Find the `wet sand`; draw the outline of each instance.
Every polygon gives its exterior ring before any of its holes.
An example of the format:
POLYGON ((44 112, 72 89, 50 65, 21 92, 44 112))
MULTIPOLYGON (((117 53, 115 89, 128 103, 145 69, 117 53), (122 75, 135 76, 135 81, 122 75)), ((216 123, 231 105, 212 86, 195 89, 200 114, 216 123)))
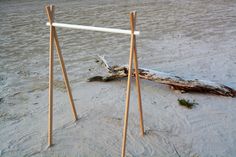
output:
MULTIPOLYGON (((97 74, 101 75, 106 73, 103 67, 96 63, 96 55, 105 55, 112 64, 127 64, 129 49, 129 36, 114 34, 63 29, 57 29, 68 73, 79 118, 78 122, 74 123, 67 95, 64 87, 58 58, 55 61, 54 124, 54 147, 46 149, 47 144, 48 78, 48 54, 49 28, 45 25, 47 18, 43 7, 49 3, 54 3, 56 7, 56 21, 66 23, 109 27, 114 28, 129 29, 129 11, 136 10, 138 14, 137 29, 141 31, 141 35, 137 39, 139 65, 143 67, 175 74, 180 76, 214 81, 236 88, 236 2, 229 0, 223 2, 219 0, 207 1, 198 0, 194 1, 181 0, 177 1, 172 0, 144 1, 126 1, 112 2, 105 0, 93 1, 27 1, 0 1, 0 8, 0 142, 0 156, 6 157, 11 156, 62 156, 120 156, 125 99, 126 79, 105 83, 98 82, 88 83, 86 79, 97 74)), ((147 135, 141 138, 139 134, 139 121, 135 87, 133 79, 127 142, 127 156, 139 156, 178 157, 178 153, 182 157, 207 157, 212 156, 232 157, 236 156, 236 99, 212 95, 174 92, 166 86, 142 80, 141 84, 143 101, 144 124, 147 135), (190 111, 178 105, 177 98, 194 99, 199 105, 190 111)))

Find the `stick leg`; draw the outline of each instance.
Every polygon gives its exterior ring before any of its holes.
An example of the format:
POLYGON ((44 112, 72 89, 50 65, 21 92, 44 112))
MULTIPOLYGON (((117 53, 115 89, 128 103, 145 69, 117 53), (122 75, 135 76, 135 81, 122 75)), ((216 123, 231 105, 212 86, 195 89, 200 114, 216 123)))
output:
POLYGON ((67 91, 70 102, 71 108, 74 118, 75 121, 79 119, 78 118, 75 107, 72 94, 71 89, 69 82, 69 81, 66 70, 63 57, 61 51, 59 44, 58 37, 56 31, 56 29, 54 29, 54 36, 56 48, 57 52, 60 62, 63 75, 64 81, 67 91))
POLYGON ((141 136, 145 135, 144 134, 143 116, 142 107, 141 91, 140 88, 139 74, 138 67, 137 55, 136 44, 136 38, 134 35, 134 65, 135 71, 136 83, 136 87, 138 95, 138 107, 139 111, 140 123, 140 128, 141 136))
MULTIPOLYGON (((129 107, 130 97, 130 89, 132 70, 133 53, 134 41, 134 33, 133 35, 134 30, 133 29, 131 34, 130 49, 129 64, 128 79, 127 83, 126 100, 126 105, 124 119, 123 135, 122 144, 122 152, 121 157, 125 157, 126 145, 127 130, 128 124, 129 107)), ((133 26, 133 12, 130 13, 130 18, 131 26, 133 26)))
MULTIPOLYGON (((52 140, 53 122, 53 61, 54 63, 53 55, 54 57, 53 48, 53 43, 54 45, 53 38, 54 33, 54 28, 51 24, 50 29, 50 34, 49 51, 49 82, 48 105, 48 146, 50 147, 52 144, 52 140)), ((47 6, 46 9, 49 17, 49 21, 51 22, 53 21, 54 7, 55 6, 47 6)))
MULTIPOLYGON (((134 36, 134 62, 135 75, 136 79, 136 87, 138 95, 138 105, 140 121, 140 132, 142 137, 144 135, 144 131, 143 118, 142 105, 141 92, 140 88, 139 73, 138 66, 137 53, 136 40, 136 36, 134 36)), ((136 15, 137 15, 135 11, 134 14, 134 28, 135 30, 136 22, 136 15)))

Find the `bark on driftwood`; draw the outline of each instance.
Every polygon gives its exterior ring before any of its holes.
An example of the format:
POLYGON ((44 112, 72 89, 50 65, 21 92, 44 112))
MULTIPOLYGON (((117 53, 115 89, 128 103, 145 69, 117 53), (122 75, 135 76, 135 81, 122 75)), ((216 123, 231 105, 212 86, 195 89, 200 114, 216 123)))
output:
MULTIPOLYGON (((152 81, 163 84, 167 84, 168 85, 173 89, 177 90, 181 90, 183 92, 193 92, 210 93, 218 95, 234 97, 236 96, 236 90, 229 87, 225 85, 209 81, 194 79, 193 80, 187 79, 167 73, 157 71, 143 68, 139 68, 139 75, 141 79, 144 79, 152 81)), ((105 82, 114 80, 119 78, 123 78, 128 76, 128 66, 117 66, 119 65, 110 66, 107 62, 104 57, 98 56, 101 61, 105 66, 108 72, 108 76, 95 76, 88 79, 88 81, 92 82, 93 81, 100 81, 105 82)), ((135 76, 134 70, 133 69, 132 76, 135 76)))

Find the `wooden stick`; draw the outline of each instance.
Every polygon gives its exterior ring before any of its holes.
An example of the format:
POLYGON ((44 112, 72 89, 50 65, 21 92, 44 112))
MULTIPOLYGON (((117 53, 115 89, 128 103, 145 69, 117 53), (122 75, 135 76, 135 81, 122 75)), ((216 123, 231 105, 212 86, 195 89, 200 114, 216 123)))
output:
POLYGON ((71 106, 72 111, 74 118, 75 121, 79 119, 78 118, 75 107, 72 94, 71 89, 69 82, 69 81, 66 70, 64 61, 61 51, 59 43, 58 38, 56 31, 56 29, 54 29, 54 36, 56 48, 59 60, 60 60, 61 67, 64 80, 65 85, 67 90, 68 95, 71 106))
MULTIPOLYGON (((139 111, 140 123, 140 128, 141 136, 145 135, 144 134, 143 116, 142 109, 142 105, 141 92, 140 87, 139 74, 138 65, 137 54, 136 41, 136 37, 134 34, 134 51, 133 49, 134 57, 134 67, 135 71, 136 83, 136 87, 138 95, 138 107, 139 111)), ((135 30, 136 20, 136 12, 134 12, 134 28, 135 30)))
MULTIPOLYGON (((49 83, 48 104, 48 146, 50 147, 52 144, 52 140, 53 122, 53 54, 54 56, 53 49, 53 44, 54 36, 53 38, 54 32, 54 27, 51 24, 50 26, 50 34, 49 51, 49 83)), ((46 6, 46 10, 48 17, 49 22, 52 24, 54 17, 54 6, 51 5, 50 7, 48 6, 46 6)))
MULTIPOLYGON (((112 28, 95 27, 91 26, 77 25, 72 24, 58 23, 52 23, 53 26, 57 27, 68 28, 77 29, 86 30, 95 31, 106 32, 113 33, 126 34, 130 35, 131 33, 131 31, 129 30, 116 29, 112 28)), ((140 35, 140 32, 139 31, 135 31, 134 34, 136 35, 140 35)), ((50 26, 50 23, 48 22, 45 24, 48 26, 50 26)))
POLYGON ((127 83, 126 100, 126 105, 124 119, 123 135, 122 146, 122 152, 121 157, 125 157, 126 145, 127 128, 128 124, 129 107, 130 97, 130 87, 132 71, 132 64, 133 56, 134 40, 134 27, 133 16, 133 12, 131 12, 130 15, 130 19, 131 31, 132 31, 131 35, 130 48, 129 65, 129 70, 127 83))

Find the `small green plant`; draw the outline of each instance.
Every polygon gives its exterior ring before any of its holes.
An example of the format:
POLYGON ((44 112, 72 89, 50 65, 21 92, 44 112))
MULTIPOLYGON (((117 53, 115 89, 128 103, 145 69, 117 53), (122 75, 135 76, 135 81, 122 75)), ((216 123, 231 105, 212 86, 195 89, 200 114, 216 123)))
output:
POLYGON ((193 109, 191 108, 195 107, 197 107, 195 106, 199 104, 195 102, 195 100, 192 101, 192 102, 189 100, 182 99, 178 99, 178 102, 180 106, 183 106, 189 109, 193 109))

